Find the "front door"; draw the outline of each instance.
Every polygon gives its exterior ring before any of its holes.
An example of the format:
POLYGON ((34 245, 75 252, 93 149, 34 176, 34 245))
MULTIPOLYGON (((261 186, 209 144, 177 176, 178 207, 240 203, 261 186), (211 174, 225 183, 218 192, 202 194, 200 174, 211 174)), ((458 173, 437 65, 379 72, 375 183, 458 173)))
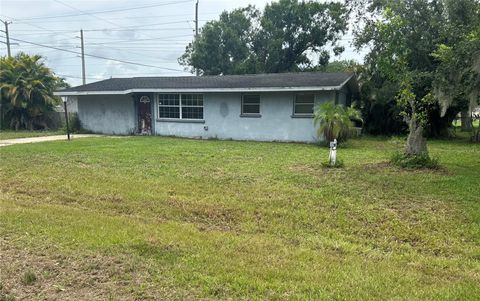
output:
POLYGON ((139 97, 138 104, 138 125, 139 133, 143 135, 150 135, 152 132, 152 123, 151 104, 151 100, 149 96, 144 95, 144 96, 139 97))

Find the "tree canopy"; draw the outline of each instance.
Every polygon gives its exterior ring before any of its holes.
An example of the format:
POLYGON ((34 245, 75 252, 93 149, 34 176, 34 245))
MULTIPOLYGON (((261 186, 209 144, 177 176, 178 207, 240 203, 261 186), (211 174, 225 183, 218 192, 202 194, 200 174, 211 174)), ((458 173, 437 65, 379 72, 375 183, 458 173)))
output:
POLYGON ((365 70, 368 78, 375 79, 374 86, 371 81, 367 84, 371 89, 370 99, 379 91, 387 87, 393 90, 396 100, 395 104, 400 110, 403 117, 409 122, 410 132, 423 133, 425 128, 430 134, 443 135, 454 117, 469 104, 466 98, 470 99, 470 104, 478 103, 479 77, 478 59, 479 55, 478 32, 478 23, 480 19, 480 3, 476 0, 406 0, 402 1, 386 0, 349 0, 348 5, 355 19, 355 37, 354 44, 359 48, 367 46, 371 49, 365 59, 365 70))
POLYGON ((204 75, 259 73, 273 73, 293 71, 299 71, 328 63, 330 54, 327 47, 331 47, 336 55, 344 50, 336 44, 347 29, 347 16, 348 12, 344 4, 336 2, 320 3, 313 1, 281 0, 269 4, 261 11, 252 6, 222 13, 218 21, 208 22, 201 30, 197 38, 187 46, 185 53, 179 58, 179 62, 193 72, 196 68, 204 75))
POLYGON ((48 116, 45 114, 52 110, 54 105, 59 103, 60 99, 52 94, 57 89, 66 85, 63 79, 56 76, 42 61, 42 57, 38 55, 31 56, 23 53, 21 53, 13 57, 0 57, 0 100, 2 107, 3 123, 12 128, 17 129, 30 129, 43 128, 47 127, 48 116))

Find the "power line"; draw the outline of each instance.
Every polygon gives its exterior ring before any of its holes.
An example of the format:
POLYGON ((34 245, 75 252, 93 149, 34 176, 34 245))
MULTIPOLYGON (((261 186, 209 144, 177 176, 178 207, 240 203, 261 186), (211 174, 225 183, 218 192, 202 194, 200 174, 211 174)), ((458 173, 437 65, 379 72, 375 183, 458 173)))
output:
POLYGON ((116 26, 121 26, 117 24, 101 17, 97 16, 96 15, 92 13, 86 12, 75 7, 69 4, 63 2, 59 0, 54 0, 54 1, 72 9, 80 12, 83 14, 89 15, 93 17, 108 23, 113 25, 116 26))
POLYGON ((99 11, 87 12, 83 12, 79 14, 69 14, 50 16, 42 16, 30 18, 19 19, 19 21, 28 20, 48 19, 57 18, 69 17, 86 15, 91 14, 95 14, 112 13, 126 11, 142 9, 147 8, 157 7, 171 5, 179 4, 188 2, 192 2, 192 0, 184 0, 182 1, 178 1, 166 2, 149 5, 132 7, 126 8, 122 8, 109 10, 99 11))
POLYGON ((182 30, 191 30, 191 28, 184 27, 182 28, 139 28, 141 29, 135 28, 109 28, 99 29, 95 29, 83 30, 86 32, 102 32, 107 31, 105 32, 112 31, 163 31, 182 30))
MULTIPOLYGON (((79 79, 83 79, 82 77, 78 76, 68 75, 62 74, 55 72, 55 74, 65 78, 72 78, 79 79)), ((97 80, 100 78, 96 77, 86 77, 86 79, 90 79, 97 80)))
MULTIPOLYGON (((133 62, 118 59, 110 58, 102 56, 90 54, 85 53, 84 55, 89 57, 107 60, 118 62, 126 64, 134 65, 153 68, 168 70, 168 71, 185 72, 182 70, 156 66, 152 65, 133 62)), ((11 38, 13 40, 21 42, 27 43, 41 47, 49 48, 54 49, 65 52, 81 55, 81 53, 74 51, 60 48, 52 46, 45 45, 32 42, 19 39, 11 38)))
MULTIPOLYGON (((130 16, 129 15, 128 20, 135 19, 153 19, 153 18, 157 19, 161 18, 178 17, 191 17, 191 14, 173 14, 171 15, 153 15, 148 16, 144 15, 140 16, 130 16)), ((35 24, 40 23, 38 24, 51 23, 76 23, 83 22, 83 20, 70 20, 66 19, 68 20, 41 20, 35 21, 35 24)), ((118 17, 116 18, 106 18, 109 20, 125 20, 125 17, 118 17)), ((219 13, 202 13, 202 15, 219 15, 219 13)), ((198 21, 207 22, 212 20, 202 19, 198 21)), ((23 20, 24 19, 20 19, 19 21, 23 20)))
POLYGON ((150 56, 148 56, 143 53, 138 52, 127 49, 121 49, 113 47, 108 47, 108 49, 115 50, 123 52, 133 53, 132 54, 140 56, 144 58, 145 57, 160 61, 161 61, 164 63, 175 63, 177 62, 173 62, 169 59, 159 57, 155 56, 156 57, 150 56))
MULTIPOLYGON (((148 24, 132 26, 124 26, 116 25, 120 27, 113 28, 95 29, 85 29, 85 31, 104 31, 122 29, 135 29, 144 27, 148 27, 164 25, 177 24, 185 23, 189 22, 186 20, 182 20, 184 21, 177 21, 167 22, 148 24)), ((166 30, 170 29, 172 28, 166 28, 166 30)))
POLYGON ((99 45, 110 44, 125 43, 129 43, 143 41, 162 40, 164 40, 170 38, 182 37, 191 36, 190 34, 188 35, 181 35, 166 37, 153 38, 145 39, 139 39, 121 40, 105 42, 99 42, 89 43, 89 45, 99 45))
MULTIPOLYGON (((53 0, 56 2, 68 7, 72 9, 80 12, 80 13, 89 15, 95 18, 116 26, 117 26, 116 30, 120 30, 123 28, 130 30, 132 30, 133 27, 134 29, 134 26, 124 27, 116 23, 110 21, 102 17, 96 15, 96 13, 93 13, 81 10, 75 7, 60 0, 53 0)), ((83 30, 80 30, 81 34, 81 42, 82 54, 84 51, 84 45, 83 30)), ((85 63, 83 55, 82 56, 82 64, 84 70, 85 68, 85 63)), ((148 38, 154 38, 150 35, 142 34, 148 38)), ((142 27, 149 26, 154 26, 159 24, 152 24, 150 25, 145 25, 142 27)), ((158 29, 161 30, 167 30, 165 29, 158 29)), ((143 26, 138 26, 141 27, 143 26)), ((174 29, 169 29, 172 30, 174 29)))
MULTIPOLYGON (((65 30, 61 31, 57 31, 53 30, 37 25, 31 24, 33 23, 25 22, 19 22, 29 26, 41 29, 41 30, 50 32, 58 34, 65 36, 67 36, 61 32, 77 32, 75 31, 67 31, 65 30)), ((6 16, 10 19, 18 22, 19 21, 15 18, 13 18, 6 16)), ((37 30, 30 30, 27 32, 32 32, 37 30)))

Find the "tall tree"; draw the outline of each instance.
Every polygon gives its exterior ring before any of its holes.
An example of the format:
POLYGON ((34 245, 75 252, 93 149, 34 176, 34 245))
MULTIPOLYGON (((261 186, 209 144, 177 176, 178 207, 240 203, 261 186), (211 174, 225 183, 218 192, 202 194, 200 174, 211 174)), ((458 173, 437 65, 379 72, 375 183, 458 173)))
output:
POLYGON ((203 75, 232 74, 239 74, 249 72, 252 64, 251 49, 254 39, 256 29, 254 21, 258 19, 259 13, 252 5, 247 7, 235 10, 229 13, 223 11, 218 21, 210 21, 201 28, 201 32, 193 42, 187 46, 185 53, 179 58, 179 62, 185 66, 190 66, 192 73, 195 69, 199 69, 203 75))
POLYGON ((0 100, 2 104, 2 112, 6 125, 16 130, 21 128, 31 130, 37 128, 46 128, 48 119, 47 112, 53 110, 53 106, 60 102, 59 98, 54 96, 53 93, 56 89, 66 86, 64 80, 54 75, 52 71, 43 64, 41 56, 37 55, 31 56, 21 53, 14 57, 0 57, 0 100))
POLYGON ((442 114, 452 107, 459 107, 462 111, 462 128, 465 130, 471 130, 471 119, 470 115, 474 107, 480 103, 480 2, 467 0, 450 0, 446 1, 445 18, 445 39, 441 44, 437 45, 437 49, 434 51, 433 56, 439 64, 435 72, 434 84, 434 93, 439 101, 442 108, 442 114))
MULTIPOLYGON (((436 52, 438 46, 452 38, 454 34, 447 32, 447 21, 449 14, 447 8, 451 0, 406 0, 402 1, 388 0, 349 0, 349 6, 356 15, 355 44, 358 48, 368 45, 372 48, 366 58, 366 64, 371 72, 384 79, 386 83, 392 82, 397 85, 396 99, 403 116, 409 127, 409 136, 407 140, 406 153, 410 155, 416 155, 427 152, 425 139, 423 135, 427 127, 431 133, 439 134, 447 128, 461 107, 460 102, 455 106, 450 106, 441 117, 440 112, 440 106, 434 92, 434 83, 439 62, 432 54, 436 52)), ((460 0, 477 5, 478 0, 460 0)))
POLYGON ((251 6, 222 13, 218 21, 208 22, 201 30, 200 34, 192 43, 188 45, 185 52, 178 60, 181 64, 193 70, 198 69, 203 75, 231 74, 300 71, 314 66, 318 64, 325 65, 329 59, 329 53, 326 47, 333 47, 336 54, 344 51, 342 47, 337 46, 337 42, 346 29, 347 25, 347 11, 344 5, 336 2, 320 3, 313 1, 281 0, 267 5, 262 12, 251 6))

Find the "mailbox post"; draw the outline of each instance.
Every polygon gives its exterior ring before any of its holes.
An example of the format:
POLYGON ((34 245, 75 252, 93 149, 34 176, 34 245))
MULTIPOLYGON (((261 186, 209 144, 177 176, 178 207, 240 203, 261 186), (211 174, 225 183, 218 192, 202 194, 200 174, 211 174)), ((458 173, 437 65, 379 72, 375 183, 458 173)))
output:
POLYGON ((337 143, 337 139, 333 139, 335 140, 332 142, 330 142, 330 149, 329 158, 329 162, 331 166, 335 166, 336 164, 336 153, 337 143))

